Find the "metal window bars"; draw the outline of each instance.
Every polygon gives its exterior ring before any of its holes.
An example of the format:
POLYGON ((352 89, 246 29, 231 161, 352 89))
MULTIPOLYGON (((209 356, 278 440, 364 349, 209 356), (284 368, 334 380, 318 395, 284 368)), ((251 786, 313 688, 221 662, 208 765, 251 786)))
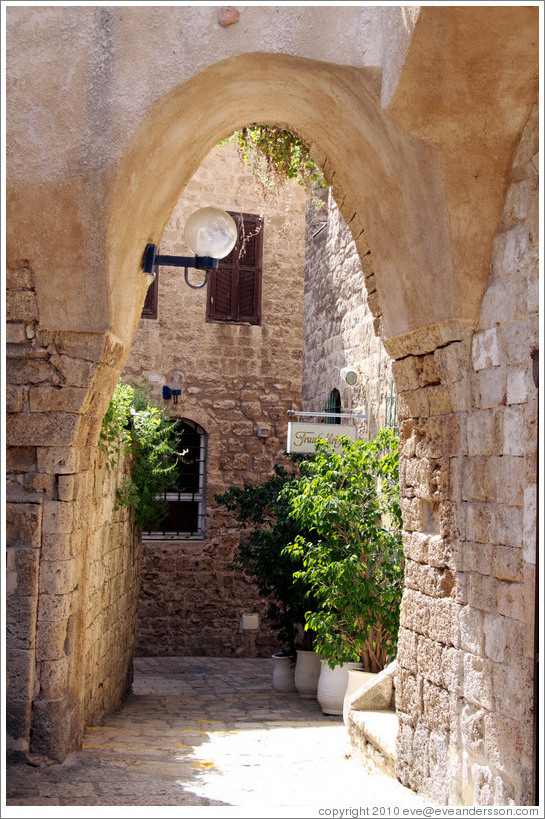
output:
POLYGON ((397 393, 396 393, 394 381, 392 379, 390 387, 390 395, 385 398, 385 425, 387 429, 392 429, 397 436, 399 432, 397 421, 397 393))
MULTIPOLYGON (((360 419, 367 420, 367 413, 360 414, 356 413, 330 412, 324 411, 318 412, 294 410, 288 410, 287 415, 291 417, 296 416, 300 419, 304 417, 326 418, 351 419, 360 419)), ((334 421, 329 422, 333 423, 334 421)))
POLYGON ((205 478, 205 435, 196 424, 183 420, 182 447, 188 450, 182 461, 177 477, 177 486, 165 491, 159 498, 167 503, 167 514, 159 526, 154 531, 148 530, 145 534, 145 539, 162 540, 201 539, 204 534, 205 502, 204 490, 205 478))

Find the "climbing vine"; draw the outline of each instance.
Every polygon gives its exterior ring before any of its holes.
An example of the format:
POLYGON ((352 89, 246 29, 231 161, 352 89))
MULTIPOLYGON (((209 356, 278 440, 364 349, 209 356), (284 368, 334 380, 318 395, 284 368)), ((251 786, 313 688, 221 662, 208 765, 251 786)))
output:
POLYGON ((230 139, 236 142, 240 155, 264 189, 268 190, 290 179, 295 180, 311 194, 314 185, 325 187, 327 184, 320 170, 313 161, 308 146, 297 136, 288 130, 275 125, 254 124, 235 132, 230 139))
POLYGON ((102 424, 98 447, 104 453, 106 469, 112 470, 123 457, 131 457, 130 474, 124 478, 117 492, 116 510, 122 507, 132 507, 135 512, 135 523, 142 528, 154 528, 164 517, 166 505, 160 498, 161 493, 175 484, 177 466, 183 454, 180 450, 181 433, 177 430, 178 422, 170 419, 164 409, 154 405, 147 390, 141 387, 121 383, 117 385, 102 424))

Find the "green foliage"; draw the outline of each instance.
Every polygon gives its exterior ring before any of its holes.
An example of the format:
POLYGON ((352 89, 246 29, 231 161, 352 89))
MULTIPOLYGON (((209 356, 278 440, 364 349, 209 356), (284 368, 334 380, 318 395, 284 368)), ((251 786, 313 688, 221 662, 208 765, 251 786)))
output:
POLYGON ((128 456, 132 458, 130 476, 126 476, 117 492, 117 509, 121 507, 133 507, 135 511, 135 522, 139 527, 155 529, 165 515, 166 504, 157 497, 175 484, 177 467, 180 457, 180 435, 176 429, 178 422, 170 420, 165 410, 152 404, 148 390, 143 388, 119 383, 116 388, 103 422, 98 445, 105 455, 107 469, 112 469, 121 457, 128 456))
POLYGON ((103 420, 98 445, 99 449, 106 455, 106 466, 108 470, 114 467, 120 457, 131 449, 131 438, 129 426, 129 422, 134 392, 133 388, 120 382, 116 387, 115 391, 103 420))
POLYGON ((287 130, 275 125, 265 125, 253 124, 234 133, 231 138, 237 143, 241 156, 265 190, 292 178, 310 192, 313 184, 326 187, 325 179, 313 160, 308 147, 301 139, 287 130))
POLYGON ((342 439, 342 452, 335 453, 325 441, 318 441, 316 457, 301 464, 301 476, 284 488, 283 495, 288 499, 292 516, 301 527, 309 529, 315 537, 311 540, 300 534, 286 546, 286 553, 302 562, 304 567, 295 573, 313 592, 318 604, 317 610, 306 612, 306 626, 314 631, 314 648, 332 667, 347 661, 360 661, 367 671, 379 671, 395 657, 403 579, 403 561, 401 541, 401 513, 399 500, 397 439, 391 430, 383 430, 372 441, 342 439))
MULTIPOLYGON (((295 581, 293 572, 302 567, 301 559, 284 553, 284 547, 304 531, 289 514, 289 504, 280 491, 294 480, 296 473, 277 465, 272 476, 262 484, 245 483, 243 487, 232 486, 223 494, 215 495, 216 501, 234 513, 245 531, 233 561, 233 567, 247 571, 263 597, 272 598, 266 613, 268 620, 277 632, 286 652, 294 657, 297 647, 311 648, 311 633, 302 631, 306 611, 312 606, 312 598, 307 598, 307 590, 302 582, 295 581), (305 643, 299 643, 301 632, 305 643)), ((311 538, 311 533, 306 533, 307 538, 311 538)))

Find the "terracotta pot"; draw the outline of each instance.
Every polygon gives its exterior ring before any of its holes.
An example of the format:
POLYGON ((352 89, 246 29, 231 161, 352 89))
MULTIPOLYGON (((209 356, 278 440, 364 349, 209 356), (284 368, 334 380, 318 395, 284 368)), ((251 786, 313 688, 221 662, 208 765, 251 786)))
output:
POLYGON ((297 650, 297 657, 295 671, 295 684, 299 695, 303 698, 315 698, 317 691, 318 681, 320 673, 320 657, 314 651, 309 651, 297 650))
POLYGON ((345 693, 347 688, 349 670, 361 668, 360 662, 348 662, 335 666, 332 670, 325 660, 322 660, 317 692, 317 699, 322 709, 323 713, 342 716, 345 693))

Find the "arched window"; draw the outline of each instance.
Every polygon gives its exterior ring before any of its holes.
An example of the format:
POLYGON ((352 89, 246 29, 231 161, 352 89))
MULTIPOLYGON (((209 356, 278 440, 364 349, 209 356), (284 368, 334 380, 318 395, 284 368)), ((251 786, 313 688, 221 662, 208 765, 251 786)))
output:
POLYGON ((325 419, 325 423, 334 424, 340 424, 342 420, 338 417, 328 417, 327 413, 341 413, 341 396, 338 389, 333 389, 326 400, 325 409, 326 414, 325 419))
POLYGON ((173 488, 164 493, 163 498, 168 504, 166 516, 156 531, 146 533, 149 537, 169 539, 184 539, 204 536, 204 518, 205 512, 204 497, 206 442, 204 430, 198 424, 183 418, 177 428, 182 431, 181 444, 183 454, 179 462, 177 471, 173 477, 173 488))

